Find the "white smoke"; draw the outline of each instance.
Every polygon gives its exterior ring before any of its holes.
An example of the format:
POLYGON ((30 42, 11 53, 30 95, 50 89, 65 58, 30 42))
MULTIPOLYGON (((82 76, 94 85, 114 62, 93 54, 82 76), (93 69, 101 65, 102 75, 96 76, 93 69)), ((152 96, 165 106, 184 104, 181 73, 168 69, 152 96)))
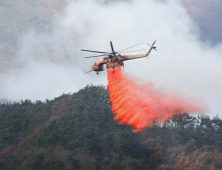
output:
MULTIPOLYGON (((42 33, 32 30, 25 35, 20 42, 20 49, 18 54, 17 65, 15 68, 6 74, 0 74, 0 97, 14 100, 27 99, 38 100, 51 99, 63 93, 74 92, 88 84, 107 84, 106 75, 105 71, 98 76, 94 73, 82 74, 91 69, 90 65, 103 58, 84 59, 85 56, 96 55, 92 53, 81 52, 80 48, 102 51, 111 51, 109 41, 113 41, 114 50, 118 51, 132 45, 142 42, 147 42, 151 44, 156 39, 157 52, 153 51, 150 55, 150 59, 141 59, 125 62, 125 72, 132 74, 145 80, 154 82, 157 86, 184 94, 189 97, 200 99, 205 103, 209 113, 215 114, 219 114, 222 109, 220 102, 222 99, 222 78, 220 74, 222 71, 222 45, 218 45, 213 47, 209 44, 201 42, 199 37, 200 33, 197 25, 189 16, 181 1, 177 0, 157 1, 136 0, 127 2, 123 1, 117 1, 106 4, 101 1, 84 0, 86 1, 71 1, 66 8, 63 16, 53 23, 48 33, 42 33)), ((150 48, 145 44, 132 49, 150 48)))

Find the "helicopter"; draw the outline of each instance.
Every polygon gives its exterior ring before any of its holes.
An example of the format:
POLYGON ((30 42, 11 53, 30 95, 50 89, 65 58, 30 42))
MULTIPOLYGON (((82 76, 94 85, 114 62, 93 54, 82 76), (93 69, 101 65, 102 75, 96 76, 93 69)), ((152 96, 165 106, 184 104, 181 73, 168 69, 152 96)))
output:
MULTIPOLYGON (((94 63, 91 70, 85 73, 85 74, 90 72, 95 71, 98 76, 99 72, 104 70, 104 65, 106 65, 106 69, 114 69, 117 67, 125 66, 123 62, 129 60, 142 58, 150 56, 149 55, 152 50, 153 49, 157 51, 155 46, 154 45, 156 41, 156 39, 151 46, 147 43, 150 47, 150 48, 146 54, 132 55, 122 55, 119 53, 125 53, 123 51, 138 45, 143 44, 141 43, 137 44, 124 49, 117 52, 115 51, 114 50, 113 45, 111 40, 110 43, 110 44, 112 52, 107 52, 97 51, 87 50, 81 49, 81 51, 97 53, 99 53, 102 55, 90 56, 84 58, 89 58, 100 57, 104 56, 103 60, 98 61, 94 63)), ((145 49, 140 49, 142 50, 137 50, 135 51, 140 51, 145 49)), ((127 51, 130 52, 135 52, 133 51, 127 51)))

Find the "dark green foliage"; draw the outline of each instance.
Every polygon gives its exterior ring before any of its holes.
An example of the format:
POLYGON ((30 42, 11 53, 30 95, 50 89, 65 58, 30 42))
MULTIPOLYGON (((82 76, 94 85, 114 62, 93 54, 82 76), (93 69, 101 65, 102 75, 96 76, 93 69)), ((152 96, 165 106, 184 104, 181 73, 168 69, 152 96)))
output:
POLYGON ((220 167, 220 161, 222 146, 222 121, 217 117, 210 119, 209 117, 203 116, 196 118, 183 113, 175 115, 175 117, 164 124, 163 127, 154 127, 139 133, 132 133, 132 127, 125 125, 118 125, 118 122, 113 120, 113 116, 109 100, 109 95, 104 86, 88 86, 73 94, 63 94, 59 97, 53 100, 44 102, 38 100, 34 103, 29 100, 22 101, 15 103, 6 103, 0 105, 0 169, 103 169, 128 169, 132 170, 143 169, 184 169, 189 167, 185 162, 190 162, 190 166, 200 166, 205 169, 216 167, 220 167))

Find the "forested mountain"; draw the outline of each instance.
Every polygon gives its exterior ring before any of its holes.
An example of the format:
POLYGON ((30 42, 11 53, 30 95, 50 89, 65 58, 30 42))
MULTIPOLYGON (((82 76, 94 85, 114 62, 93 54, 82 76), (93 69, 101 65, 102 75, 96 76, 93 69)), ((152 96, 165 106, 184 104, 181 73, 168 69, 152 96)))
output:
MULTIPOLYGON (((119 170, 155 169, 162 170, 169 170, 173 169, 180 170, 206 170, 204 169, 215 170, 222 169, 222 121, 219 117, 211 118, 204 116, 195 117, 180 113, 160 127, 156 127, 154 122, 154 127, 139 133, 132 133, 132 126, 119 125, 118 122, 113 120, 113 115, 109 101, 109 94, 104 86, 87 86, 76 93, 70 94, 64 94, 52 100, 40 101, 33 102, 27 99, 19 102, 14 102, 0 101, 0 170, 25 169, 23 170, 67 169, 119 170)), ((32 29, 40 33, 50 32, 51 26, 60 15, 63 15, 63 11, 68 1, 62 0, 55 1, 47 0, 19 0, 15 1, 3 0, 0 4, 0 73, 7 72, 14 66, 18 55, 20 39, 32 29)), ((207 3, 204 1, 198 1, 183 0, 184 3, 189 13, 200 25, 204 40, 209 40, 213 42, 221 42, 221 36, 220 32, 221 28, 221 2, 218 0, 213 0, 214 3, 207 3)), ((112 0, 104 0, 108 2, 112 0)))
POLYGON ((103 170, 120 169, 132 170, 143 169, 199 169, 208 169, 212 170, 221 169, 222 165, 222 120, 217 117, 211 119, 205 116, 194 117, 181 113, 177 114, 174 118, 165 123, 162 127, 156 127, 154 121, 154 127, 139 133, 133 133, 131 126, 119 125, 113 118, 109 101, 109 95, 105 87, 101 86, 88 86, 76 93, 72 94, 64 94, 57 98, 43 102, 39 101, 33 102, 29 100, 11 103, 3 102, 0 106, 0 169, 68 169, 99 169, 103 170))

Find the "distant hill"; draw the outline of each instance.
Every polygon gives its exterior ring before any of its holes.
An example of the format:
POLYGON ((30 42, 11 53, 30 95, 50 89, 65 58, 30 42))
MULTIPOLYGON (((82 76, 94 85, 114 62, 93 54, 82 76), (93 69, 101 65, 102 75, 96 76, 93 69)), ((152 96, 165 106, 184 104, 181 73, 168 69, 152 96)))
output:
POLYGON ((217 117, 210 119, 206 116, 194 117, 188 116, 184 113, 177 115, 171 120, 167 122, 161 127, 156 127, 154 121, 154 127, 139 133, 132 133, 132 127, 124 125, 118 125, 118 122, 114 121, 109 100, 109 95, 105 87, 101 86, 87 86, 76 93, 70 94, 64 94, 52 100, 40 101, 32 102, 28 100, 13 103, 7 102, 0 104, 0 169, 43 169, 99 169, 103 170, 112 169, 126 170, 149 169, 217 169, 222 166, 222 120, 217 117))

